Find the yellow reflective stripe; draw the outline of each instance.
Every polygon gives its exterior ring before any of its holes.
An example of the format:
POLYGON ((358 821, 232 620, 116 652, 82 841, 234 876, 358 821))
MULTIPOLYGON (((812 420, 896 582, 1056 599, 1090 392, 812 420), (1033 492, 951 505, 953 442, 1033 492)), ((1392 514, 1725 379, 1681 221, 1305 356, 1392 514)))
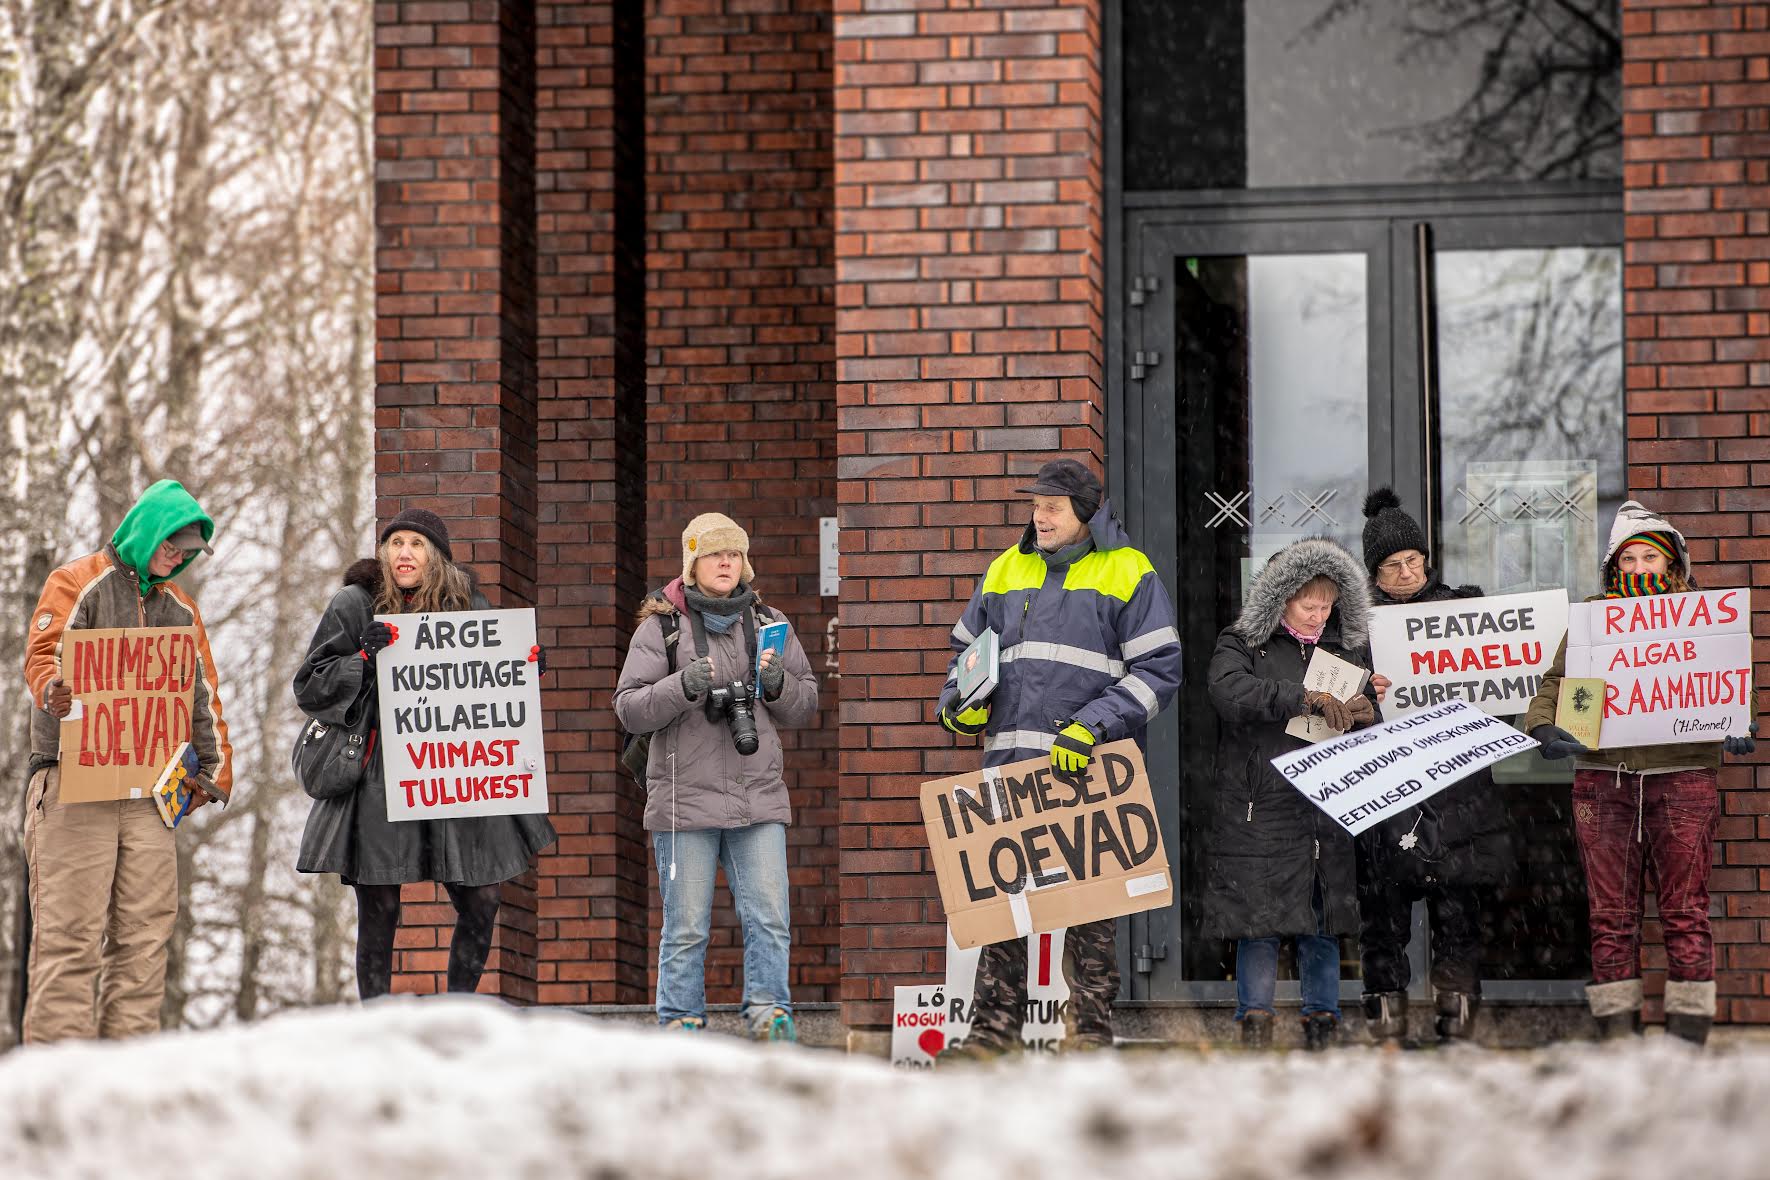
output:
POLYGON ((1143 552, 1127 547, 1102 552, 1096 549, 1071 566, 1066 573, 1064 590, 1092 590, 1105 596, 1128 602, 1145 576, 1153 571, 1153 566, 1143 552))
POLYGON ((983 589, 984 593, 1000 595, 1020 590, 1035 589, 1042 587, 1048 568, 1044 559, 1037 553, 1024 553, 1017 546, 997 557, 986 572, 983 589))

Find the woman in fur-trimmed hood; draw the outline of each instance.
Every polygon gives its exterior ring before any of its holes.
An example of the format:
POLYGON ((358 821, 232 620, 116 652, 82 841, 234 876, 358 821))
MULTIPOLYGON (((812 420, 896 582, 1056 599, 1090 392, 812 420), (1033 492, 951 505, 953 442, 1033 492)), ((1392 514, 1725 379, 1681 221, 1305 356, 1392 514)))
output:
POLYGON ((1347 702, 1303 688, 1306 667, 1317 649, 1368 669, 1369 594, 1366 575, 1358 560, 1331 539, 1311 538, 1295 542, 1272 557, 1254 579, 1239 619, 1220 634, 1210 667, 1209 692, 1222 722, 1217 755, 1217 793, 1210 836, 1204 920, 1206 934, 1237 940, 1236 980, 1243 1044, 1269 1045, 1280 938, 1296 939, 1306 1044, 1323 1049, 1335 1039, 1339 1018, 1339 935, 1356 933, 1355 864, 1352 837, 1278 774, 1270 760, 1310 744, 1285 732, 1292 719, 1314 714, 1340 732, 1375 720, 1374 698, 1361 694, 1347 702))

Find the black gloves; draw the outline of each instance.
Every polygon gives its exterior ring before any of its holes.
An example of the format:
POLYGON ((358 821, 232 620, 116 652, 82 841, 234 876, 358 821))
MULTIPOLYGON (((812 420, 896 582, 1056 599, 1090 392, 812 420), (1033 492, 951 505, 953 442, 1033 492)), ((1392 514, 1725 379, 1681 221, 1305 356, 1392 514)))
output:
POLYGON ((378 621, 372 622, 359 639, 359 647, 362 658, 372 663, 378 652, 397 640, 398 634, 397 628, 385 622, 378 621))
POLYGON ((546 649, 537 643, 532 647, 528 657, 528 662, 537 663, 537 676, 544 675, 547 670, 547 664, 546 649))
POLYGON ((1529 736, 1540 744, 1542 757, 1549 760, 1558 760, 1589 750, 1566 730, 1551 724, 1543 724, 1531 730, 1529 736))
POLYGON ((1731 736, 1725 738, 1723 742, 1724 751, 1728 754, 1739 756, 1750 755, 1755 751, 1755 735, 1758 730, 1758 722, 1752 721, 1749 727, 1749 735, 1737 737, 1731 736))

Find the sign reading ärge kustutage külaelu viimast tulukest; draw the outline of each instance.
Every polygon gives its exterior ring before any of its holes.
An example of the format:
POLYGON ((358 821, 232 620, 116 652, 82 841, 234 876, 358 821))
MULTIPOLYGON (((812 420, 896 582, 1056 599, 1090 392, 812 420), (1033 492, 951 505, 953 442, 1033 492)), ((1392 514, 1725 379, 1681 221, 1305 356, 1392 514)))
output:
POLYGON ((527 658, 536 641, 533 609, 512 609, 376 616, 397 629, 397 639, 377 655, 376 668, 387 811, 390 821, 547 812, 548 802, 537 664, 527 658))
POLYGON ((1565 675, 1604 681, 1601 748, 1708 742, 1746 734, 1755 714, 1750 590, 1741 588, 1607 599, 1573 606, 1570 611, 1565 675))

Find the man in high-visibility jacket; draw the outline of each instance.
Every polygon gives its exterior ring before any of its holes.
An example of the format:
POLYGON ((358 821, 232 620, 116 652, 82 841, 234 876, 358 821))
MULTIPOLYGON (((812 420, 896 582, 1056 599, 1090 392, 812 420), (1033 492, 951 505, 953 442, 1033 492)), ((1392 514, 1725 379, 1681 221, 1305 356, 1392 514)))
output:
MULTIPOLYGON (((1140 741, 1147 724, 1172 700, 1180 681, 1180 647, 1171 600, 1148 558, 1134 547, 1106 501, 1100 479, 1075 459, 1047 462, 1031 486, 1032 519, 1019 543, 994 559, 950 636, 955 655, 939 703, 939 721, 957 735, 984 735, 985 767, 1048 756, 1056 769, 1072 773, 1086 768, 1097 745, 1129 737, 1140 741), (984 705, 958 712, 957 657, 986 627, 995 629, 999 643, 998 686, 984 705)), ((1075 1033, 1068 1045, 1082 1050, 1112 1045, 1111 1006, 1120 986, 1115 945, 1116 918, 1070 926, 1065 940, 1075 1033)), ((985 947, 978 966, 974 1017, 964 1056, 984 1056, 1017 1048, 1027 993, 1026 945, 1021 938, 985 947)))

